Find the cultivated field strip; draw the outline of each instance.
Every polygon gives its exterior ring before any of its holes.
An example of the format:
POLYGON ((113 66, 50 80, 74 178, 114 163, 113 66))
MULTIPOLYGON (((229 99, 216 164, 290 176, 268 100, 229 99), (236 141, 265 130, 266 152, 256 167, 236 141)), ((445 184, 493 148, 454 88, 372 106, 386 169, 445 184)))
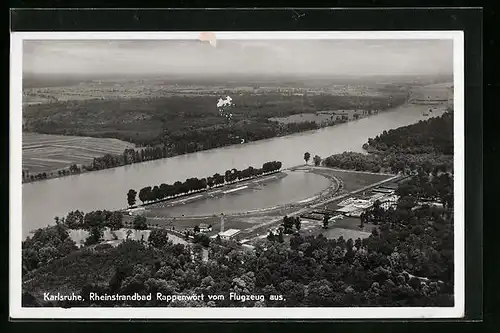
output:
POLYGON ((56 172, 61 169, 66 168, 73 164, 90 164, 95 157, 99 157, 108 154, 121 154, 126 149, 136 148, 133 144, 116 139, 55 135, 28 133, 23 133, 22 139, 23 141, 23 169, 31 173, 31 174, 45 172, 56 172))

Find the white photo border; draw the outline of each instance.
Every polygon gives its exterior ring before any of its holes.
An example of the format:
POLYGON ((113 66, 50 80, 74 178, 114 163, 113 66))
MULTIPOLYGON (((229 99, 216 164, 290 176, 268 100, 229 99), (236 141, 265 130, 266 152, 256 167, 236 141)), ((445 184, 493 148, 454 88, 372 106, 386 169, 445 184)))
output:
POLYGON ((215 32, 217 39, 259 40, 286 39, 290 40, 305 39, 409 40, 422 39, 432 40, 441 39, 453 40, 454 125, 454 296, 454 307, 329 307, 315 308, 311 307, 283 308, 217 308, 123 307, 105 308, 99 307, 79 308, 23 308, 21 303, 22 297, 22 172, 22 84, 23 40, 124 40, 199 39, 201 32, 11 32, 10 73, 10 166, 9 211, 10 215, 9 234, 10 245, 9 282, 10 317, 14 319, 221 319, 225 320, 238 319, 431 319, 462 318, 465 312, 465 143, 464 120, 464 31, 365 31, 333 32, 329 31, 243 32, 225 32, 215 32))

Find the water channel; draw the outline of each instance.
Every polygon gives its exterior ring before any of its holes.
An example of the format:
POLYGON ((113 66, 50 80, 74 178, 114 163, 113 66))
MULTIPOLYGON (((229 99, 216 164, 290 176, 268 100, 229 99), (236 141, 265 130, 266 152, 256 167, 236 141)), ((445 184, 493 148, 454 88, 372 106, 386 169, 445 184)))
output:
MULTIPOLYGON (((34 229, 53 224, 55 216, 65 216, 69 211, 78 209, 85 212, 98 209, 119 209, 126 206, 126 194, 129 189, 139 190, 143 187, 184 180, 190 177, 206 177, 217 172, 223 174, 225 170, 233 168, 242 169, 249 166, 260 167, 265 161, 280 160, 284 168, 304 163, 303 156, 305 151, 324 157, 346 151, 363 152, 362 146, 369 137, 374 137, 383 131, 411 124, 429 118, 422 113, 429 108, 424 105, 404 105, 394 109, 355 121, 313 131, 210 150, 110 169, 36 182, 22 185, 22 211, 23 237, 27 236, 34 229)), ((287 202, 295 200, 298 192, 279 188, 282 183, 293 181, 294 177, 287 177, 273 186, 268 185, 272 191, 266 193, 265 188, 260 191, 262 196, 280 196, 278 201, 287 202)), ((236 205, 233 199, 215 204, 218 210, 241 209, 240 205, 236 205)), ((312 187, 317 187, 321 181, 308 181, 309 185, 303 180, 299 187, 309 193, 312 187)), ((430 116, 440 116, 445 110, 444 106, 435 110, 430 116)), ((206 203, 203 211, 213 208, 213 203, 206 203)), ((316 192, 320 192, 324 188, 320 185, 316 192)), ((256 204, 251 204, 252 208, 258 208, 256 204)))

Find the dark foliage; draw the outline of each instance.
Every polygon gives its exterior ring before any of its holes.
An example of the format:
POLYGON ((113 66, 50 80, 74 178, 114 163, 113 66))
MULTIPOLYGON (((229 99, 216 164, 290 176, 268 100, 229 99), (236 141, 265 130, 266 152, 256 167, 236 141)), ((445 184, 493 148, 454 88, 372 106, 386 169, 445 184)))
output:
MULTIPOLYGON (((116 291, 122 294, 160 292, 167 294, 216 293, 226 295, 230 292, 249 294, 282 295, 286 301, 277 301, 266 298, 263 304, 255 302, 238 303, 219 301, 214 305, 223 306, 357 306, 451 306, 453 302, 453 215, 446 209, 415 205, 384 211, 378 227, 368 239, 328 239, 321 235, 316 237, 295 235, 286 243, 281 242, 282 232, 275 236, 277 241, 262 240, 252 252, 242 250, 237 243, 219 239, 204 245, 205 234, 197 234, 196 241, 209 248, 210 261, 206 262, 191 254, 199 250, 163 241, 148 247, 137 242, 128 241, 116 248, 103 249, 91 254, 84 250, 73 251, 69 255, 46 264, 31 274, 26 292, 32 295, 39 295, 41 290, 49 290, 63 286, 70 290, 77 290, 84 294, 99 287, 104 292, 116 291)), ((164 304, 164 306, 203 306, 208 304, 201 301, 164 304)), ((139 303, 124 300, 123 305, 138 306, 154 306, 156 301, 139 303)), ((37 304, 41 299, 31 299, 29 304, 37 304)), ((95 305, 105 306, 102 302, 95 305)))
MULTIPOLYGON (((241 170, 234 169, 225 171, 224 176, 217 173, 210 177, 199 179, 195 177, 187 179, 183 182, 178 181, 172 184, 160 184, 162 185, 152 187, 150 186, 142 188, 139 192, 139 198, 143 203, 159 201, 159 200, 168 199, 188 194, 194 191, 202 191, 226 183, 231 183, 240 180, 260 176, 271 172, 275 172, 281 169, 282 163, 278 161, 271 161, 263 164, 261 168, 248 167, 247 169, 241 170)), ((131 189, 126 196, 132 196, 131 189)))
POLYGON ((63 257, 76 250, 77 248, 75 243, 69 236, 66 226, 61 223, 59 223, 54 226, 39 229, 35 231, 33 235, 22 242, 22 261, 23 275, 43 265, 45 265, 55 259, 63 257))
MULTIPOLYGON (((270 232, 267 238, 256 243, 253 251, 243 250, 238 243, 217 238, 212 242, 203 234, 195 233, 195 245, 187 246, 165 242, 158 232, 158 240, 147 245, 128 240, 115 248, 99 248, 76 250, 69 245, 66 256, 63 244, 69 244, 65 225, 61 223, 53 227, 38 230, 33 237, 23 242, 24 303, 28 306, 44 305, 41 296, 43 292, 64 290, 75 291, 85 295, 92 291, 126 294, 138 293, 143 294, 160 292, 164 294, 223 294, 227 299, 219 301, 185 301, 172 304, 163 304, 156 301, 138 303, 133 301, 90 303, 76 306, 177 306, 187 307, 208 306, 334 306, 380 306, 407 307, 452 306, 454 302, 453 174, 444 168, 425 161, 414 168, 409 181, 400 184, 396 192, 400 197, 397 205, 386 210, 378 202, 362 216, 363 222, 377 224, 367 239, 328 239, 323 236, 304 236, 297 233, 285 242, 284 234, 298 228, 295 218, 285 217, 277 234, 270 232), (228 302, 228 293, 267 295, 264 301, 228 302), (198 253, 208 246, 209 260, 205 262, 198 253), (432 202, 442 202, 443 206, 433 206, 432 202)), ((72 213, 71 223, 83 223, 93 229, 111 218, 108 212, 85 214, 82 222, 82 213, 72 213)), ((436 154, 443 154, 444 150, 436 146, 436 154)), ((431 143, 439 145, 437 139, 431 143)), ((219 175, 215 179, 225 178, 219 175)))
MULTIPOLYGON (((340 96, 328 95, 292 96, 271 93, 264 95, 244 94, 238 97, 238 104, 231 109, 234 118, 229 122, 219 115, 212 96, 191 96, 187 98, 182 96, 134 98, 124 100, 104 99, 61 101, 23 106, 23 114, 26 130, 40 133, 115 138, 134 143, 142 148, 138 149, 126 149, 121 155, 107 155, 95 158, 91 164, 79 166, 73 165, 66 169, 59 170, 56 176, 63 176, 88 171, 99 170, 226 146, 276 137, 320 128, 316 122, 280 123, 269 119, 303 113, 315 113, 319 110, 362 109, 371 114, 371 110, 381 110, 397 106, 405 101, 406 95, 397 89, 390 91, 391 96, 340 96)), ((55 176, 42 173, 31 175, 23 173, 23 181, 37 181, 55 176)), ((331 125, 347 121, 340 118, 327 124, 331 125)))
POLYGON ((145 230, 148 228, 147 224, 147 220, 145 216, 142 215, 138 215, 134 218, 133 223, 133 228, 137 230, 145 230))
POLYGON ((353 170, 377 172, 384 171, 394 173, 403 172, 407 174, 414 173, 421 169, 429 173, 433 171, 445 171, 453 169, 453 114, 450 110, 440 117, 433 118, 411 125, 387 131, 372 139, 370 138, 364 146, 371 154, 366 154, 347 152, 330 156, 323 161, 324 166, 353 170))

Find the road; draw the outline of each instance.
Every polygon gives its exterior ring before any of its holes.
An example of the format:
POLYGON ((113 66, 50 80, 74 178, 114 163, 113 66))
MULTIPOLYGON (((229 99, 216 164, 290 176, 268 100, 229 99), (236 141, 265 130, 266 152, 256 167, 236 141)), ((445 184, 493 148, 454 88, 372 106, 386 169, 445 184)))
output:
MULTIPOLYGON (((296 216, 305 213, 314 209, 325 205, 334 201, 339 200, 344 198, 358 193, 381 185, 395 180, 401 177, 401 175, 396 175, 387 179, 377 182, 356 190, 352 191, 348 193, 337 196, 315 204, 309 205, 303 208, 291 213, 287 214, 287 216, 296 216)), ((259 229, 266 227, 268 228, 272 225, 277 223, 281 223, 283 217, 280 217, 254 226, 243 231, 243 233, 248 234, 252 234, 259 229)), ((254 234, 250 239, 254 240, 259 237, 254 234)), ((324 168, 324 169, 332 170, 328 168, 324 168)), ((341 171, 347 171, 345 170, 338 170, 341 171)), ((322 168, 321 166, 316 168, 322 168)), ((247 235, 246 238, 250 238, 247 235)))

